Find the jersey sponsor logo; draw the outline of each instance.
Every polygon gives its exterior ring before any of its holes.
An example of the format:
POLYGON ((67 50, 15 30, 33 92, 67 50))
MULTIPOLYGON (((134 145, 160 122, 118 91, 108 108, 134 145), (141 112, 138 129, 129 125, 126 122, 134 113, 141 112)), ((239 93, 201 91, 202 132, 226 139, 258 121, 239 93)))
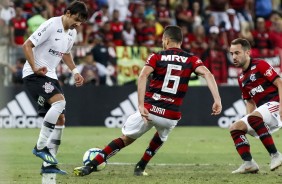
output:
POLYGON ((44 106, 45 100, 45 98, 41 96, 39 96, 37 102, 40 106, 44 106))
POLYGON ((153 99, 157 101, 160 100, 161 96, 160 94, 154 93, 152 97, 153 99))
POLYGON ((7 103, 6 107, 0 109, 0 128, 40 128, 43 121, 43 118, 38 116, 36 111, 27 95, 24 91, 23 91, 16 95, 15 94, 15 99, 13 99, 9 102, 7 103))
POLYGON ((153 54, 150 54, 147 59, 146 62, 146 64, 149 64, 149 60, 153 57, 151 56, 154 56, 154 52, 153 54))
POLYGON ((187 61, 188 57, 176 55, 162 55, 161 57, 161 61, 175 61, 185 63, 187 61))
POLYGON ((128 116, 134 113, 135 113, 138 108, 138 98, 137 91, 134 92, 128 95, 128 98, 121 102, 120 102, 119 106, 114 109, 110 112, 110 116, 107 117, 104 122, 105 126, 109 128, 121 128, 125 122, 128 116))
POLYGON ((260 85, 252 89, 249 93, 252 97, 253 96, 258 93, 260 93, 264 91, 263 87, 260 85))
POLYGON ((57 41, 61 39, 55 38, 55 41, 57 41))
POLYGON ((54 49, 49 49, 49 53, 54 56, 60 57, 64 56, 62 55, 64 54, 58 51, 52 50, 54 49))
POLYGON ((223 111, 224 116, 223 116, 218 119, 218 123, 219 127, 224 128, 229 128, 231 124, 240 119, 246 114, 246 106, 243 100, 241 99, 240 99, 236 101, 232 104, 232 106, 223 111))
POLYGON ((250 77, 250 79, 253 83, 256 79, 255 74, 251 74, 250 77))
POLYGON ((272 67, 270 67, 264 74, 264 76, 270 77, 271 75, 272 77, 273 72, 272 67))
POLYGON ((41 31, 41 33, 44 33, 47 29, 49 26, 44 27, 41 31))
POLYGON ((170 102, 174 102, 174 99, 170 98, 162 98, 160 94, 154 93, 152 97, 153 99, 157 101, 161 100, 170 102))
POLYGON ((62 33, 62 29, 58 29, 57 31, 58 33, 62 33))
POLYGON ((48 82, 48 84, 46 81, 45 83, 42 87, 44 88, 46 93, 52 93, 52 91, 54 90, 54 86, 50 83, 52 82, 48 82))
POLYGON ((47 29, 47 28, 51 26, 52 22, 48 22, 50 23, 44 27, 41 31, 41 33, 44 33, 47 29))
POLYGON ((154 112, 158 114, 164 115, 166 110, 163 108, 162 108, 152 105, 151 109, 148 109, 152 112, 154 112))

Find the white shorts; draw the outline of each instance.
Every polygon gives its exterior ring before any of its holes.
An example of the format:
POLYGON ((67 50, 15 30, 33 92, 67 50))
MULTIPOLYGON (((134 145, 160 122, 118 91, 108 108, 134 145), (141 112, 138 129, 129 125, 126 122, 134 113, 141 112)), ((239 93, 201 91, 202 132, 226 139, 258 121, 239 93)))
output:
MULTIPOLYGON (((269 102, 262 105, 258 108, 253 111, 255 111, 259 112, 262 116, 265 123, 270 133, 272 133, 278 130, 282 127, 282 122, 280 121, 279 110, 279 103, 277 102, 269 102)), ((242 121, 247 125, 247 133, 258 138, 258 136, 254 130, 249 124, 247 121, 247 119, 249 115, 245 115, 241 120, 242 121)))
POLYGON ((156 128, 161 140, 166 141, 168 137, 168 135, 171 131, 177 124, 179 120, 174 120, 168 119, 151 114, 150 113, 148 118, 152 121, 148 121, 148 123, 145 123, 139 111, 138 111, 133 114, 129 116, 122 128, 122 133, 127 136, 131 138, 136 139, 140 137, 154 126, 156 128))

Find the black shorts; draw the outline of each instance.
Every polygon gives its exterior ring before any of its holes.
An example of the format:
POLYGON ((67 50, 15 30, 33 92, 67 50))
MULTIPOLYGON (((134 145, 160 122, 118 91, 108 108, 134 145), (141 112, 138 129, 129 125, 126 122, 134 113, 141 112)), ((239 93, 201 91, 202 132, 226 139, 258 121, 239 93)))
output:
POLYGON ((35 101, 37 105, 38 111, 38 115, 41 116, 45 116, 45 115, 50 108, 51 106, 48 102, 48 100, 56 94, 63 94, 63 91, 58 81, 58 80, 50 78, 46 76, 41 76, 34 74, 24 77, 23 79, 24 83, 24 85, 28 92, 35 101))

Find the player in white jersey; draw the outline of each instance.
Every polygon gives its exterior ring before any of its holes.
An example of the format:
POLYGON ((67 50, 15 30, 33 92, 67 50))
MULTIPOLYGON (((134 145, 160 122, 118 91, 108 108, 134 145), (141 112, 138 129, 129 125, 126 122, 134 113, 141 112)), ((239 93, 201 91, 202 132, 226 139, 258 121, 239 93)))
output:
POLYGON ((27 61, 24 66, 23 71, 23 79, 26 88, 38 105, 38 114, 44 117, 44 122, 43 122, 37 143, 33 150, 33 154, 39 157, 44 161, 41 168, 41 173, 54 173, 65 174, 67 173, 57 167, 58 162, 55 157, 57 153, 61 140, 62 135, 62 131, 65 126, 65 118, 64 113, 66 102, 56 74, 56 67, 62 59, 72 72, 74 76, 76 87, 82 86, 84 78, 79 73, 75 65, 71 54, 71 50, 75 40, 77 33, 75 28, 87 20, 88 12, 86 5, 83 2, 75 1, 69 5, 62 16, 51 18, 42 24, 26 41, 23 45, 23 48, 27 61))

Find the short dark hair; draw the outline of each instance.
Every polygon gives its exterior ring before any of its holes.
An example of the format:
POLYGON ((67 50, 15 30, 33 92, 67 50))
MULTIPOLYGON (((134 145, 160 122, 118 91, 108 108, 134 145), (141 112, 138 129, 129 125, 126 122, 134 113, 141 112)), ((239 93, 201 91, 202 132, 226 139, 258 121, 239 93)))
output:
POLYGON ((181 28, 178 26, 166 26, 163 34, 164 36, 170 38, 170 39, 176 41, 174 42, 180 43, 182 42, 183 36, 181 28))
POLYGON ((88 11, 87 7, 85 3, 80 1, 74 1, 65 9, 64 13, 65 15, 68 10, 69 10, 69 11, 71 15, 75 15, 78 14, 78 17, 80 21, 85 22, 88 18, 88 11))
POLYGON ((240 44, 242 46, 243 50, 246 50, 244 51, 249 50, 251 49, 251 45, 249 41, 245 39, 241 38, 236 38, 238 39, 234 39, 231 43, 231 45, 236 45, 240 44))

